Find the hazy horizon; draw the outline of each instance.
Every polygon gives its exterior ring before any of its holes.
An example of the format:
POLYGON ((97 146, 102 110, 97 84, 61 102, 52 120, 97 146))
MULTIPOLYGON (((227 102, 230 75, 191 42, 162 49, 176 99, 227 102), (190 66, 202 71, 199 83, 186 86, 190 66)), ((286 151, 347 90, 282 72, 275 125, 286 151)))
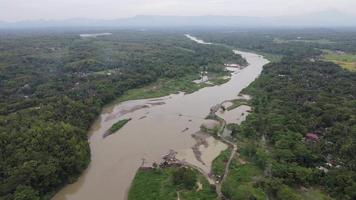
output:
POLYGON ((22 0, 0 0, 0 21, 12 22, 32 20, 61 20, 77 18, 100 19, 114 19, 132 17, 139 15, 182 16, 197 16, 212 15, 235 16, 268 17, 289 15, 289 16, 319 12, 330 10, 349 15, 356 15, 356 1, 346 0, 335 1, 331 0, 292 0, 287 2, 283 0, 133 0, 129 1, 117 0, 94 0, 90 1, 84 0, 34 0, 30 1, 22 0))

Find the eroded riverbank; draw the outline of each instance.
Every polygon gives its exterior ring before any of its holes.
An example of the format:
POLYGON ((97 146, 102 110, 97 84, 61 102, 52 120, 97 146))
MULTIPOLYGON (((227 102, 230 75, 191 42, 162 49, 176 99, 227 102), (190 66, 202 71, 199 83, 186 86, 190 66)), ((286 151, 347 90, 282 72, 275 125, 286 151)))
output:
POLYGON ((221 151, 227 148, 226 144, 207 136, 208 145, 196 147, 201 151, 201 158, 208 161, 202 162, 194 157, 193 147, 197 145, 197 139, 191 136, 199 132, 201 124, 206 122, 205 118, 209 113, 211 107, 226 100, 235 99, 242 89, 246 87, 259 76, 263 67, 268 61, 258 54, 236 51, 235 53, 241 54, 247 61, 249 65, 243 69, 233 74, 228 82, 222 85, 204 88, 190 94, 181 93, 159 98, 128 101, 106 107, 93 125, 90 131, 90 144, 92 156, 90 166, 76 183, 69 185, 59 192, 53 199, 58 200, 68 199, 69 200, 126 199, 127 192, 138 168, 142 165, 143 159, 145 163, 152 163, 161 160, 162 156, 172 150, 178 152, 177 156, 203 169, 210 172, 211 162, 221 151), (103 140, 103 134, 116 122, 126 118, 132 118, 119 132, 103 140))

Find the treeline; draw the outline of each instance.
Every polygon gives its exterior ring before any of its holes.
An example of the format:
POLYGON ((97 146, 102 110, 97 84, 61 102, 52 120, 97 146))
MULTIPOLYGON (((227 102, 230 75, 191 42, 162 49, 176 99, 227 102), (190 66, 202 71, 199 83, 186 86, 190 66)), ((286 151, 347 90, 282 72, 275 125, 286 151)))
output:
POLYGON ((347 30, 349 29, 273 29, 255 30, 243 30, 225 31, 227 30, 204 32, 197 31, 197 35, 205 40, 229 45, 243 49, 253 50, 254 51, 285 56, 304 57, 309 58, 319 56, 323 49, 356 53, 356 31, 353 29, 347 30))
MULTIPOLYGON (((80 38, 78 33, 53 33, 5 34, 0 37, 0 176, 0 199, 48 199, 56 190, 69 182, 73 182, 86 167, 90 161, 90 151, 87 139, 87 131, 103 105, 113 100, 128 90, 153 82, 161 77, 175 78, 190 74, 198 74, 206 66, 221 66, 225 62, 233 62, 243 64, 244 60, 226 47, 199 45, 179 34, 160 32, 148 32, 114 31, 113 35, 95 38, 80 38)), ((217 67, 209 67, 215 71, 217 67)))
POLYGON ((264 178, 255 185, 262 188, 271 199, 303 199, 294 191, 301 187, 319 187, 337 199, 349 200, 356 199, 356 160, 354 154, 356 147, 356 78, 355 73, 345 71, 335 64, 324 62, 313 62, 287 57, 278 63, 273 63, 265 66, 261 77, 244 91, 254 97, 252 101, 253 112, 241 126, 234 128, 233 133, 237 136, 242 136, 249 139, 250 143, 242 149, 243 154, 247 155, 252 161, 264 171, 264 178), (310 140, 306 137, 308 133, 315 133, 319 138, 315 140, 310 140), (267 141, 264 146, 264 137, 267 141))

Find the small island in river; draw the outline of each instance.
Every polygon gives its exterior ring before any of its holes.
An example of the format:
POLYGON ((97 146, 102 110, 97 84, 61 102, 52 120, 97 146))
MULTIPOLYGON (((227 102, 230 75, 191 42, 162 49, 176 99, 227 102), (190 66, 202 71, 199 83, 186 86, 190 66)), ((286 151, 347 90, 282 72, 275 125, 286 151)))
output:
POLYGON ((103 136, 103 138, 107 138, 106 137, 113 134, 119 130, 127 123, 132 119, 130 118, 128 119, 124 119, 117 122, 112 125, 110 129, 106 132, 105 133, 103 136))

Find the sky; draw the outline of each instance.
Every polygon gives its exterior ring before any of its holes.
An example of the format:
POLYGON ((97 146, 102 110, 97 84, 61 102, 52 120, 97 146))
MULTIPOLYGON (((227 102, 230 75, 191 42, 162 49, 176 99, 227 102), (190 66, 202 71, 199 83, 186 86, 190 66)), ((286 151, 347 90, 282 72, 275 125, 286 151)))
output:
POLYGON ((40 20, 38 19, 49 20, 80 18, 103 19, 112 19, 130 17, 138 15, 172 15, 187 16, 210 15, 250 16, 257 16, 261 17, 266 16, 296 15, 300 14, 318 12, 328 10, 333 10, 344 13, 356 15, 356 0, 0 0, 0 21, 5 21, 40 20))

